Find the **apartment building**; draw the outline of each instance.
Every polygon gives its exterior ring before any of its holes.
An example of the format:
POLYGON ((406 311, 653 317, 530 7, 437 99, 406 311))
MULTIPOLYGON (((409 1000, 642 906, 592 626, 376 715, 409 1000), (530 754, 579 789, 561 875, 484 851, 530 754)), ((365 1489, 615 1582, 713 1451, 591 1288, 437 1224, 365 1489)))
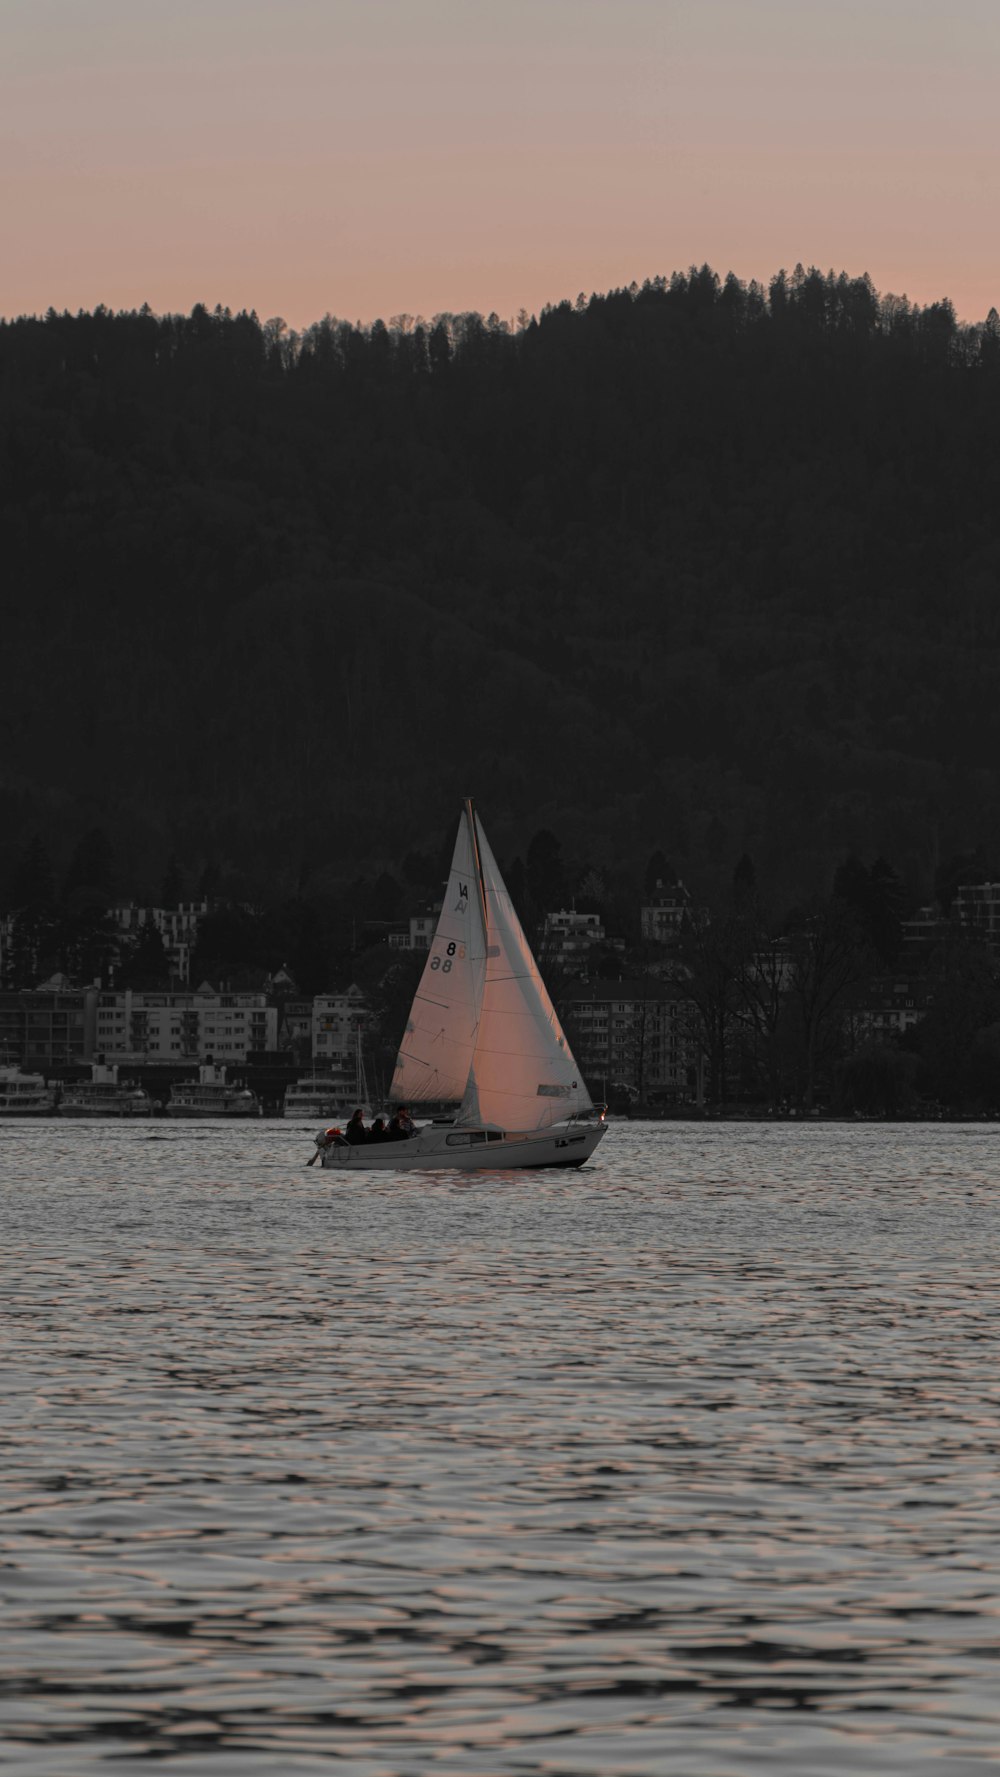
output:
POLYGON ((575 1056, 593 1096, 602 1099, 621 1091, 645 1102, 684 1102, 696 1097, 699 1066, 697 1047, 692 1038, 692 1008, 681 983, 650 979, 583 981, 571 985, 560 998, 560 1012, 575 1056))
POLYGON ((343 992, 317 995, 312 1004, 312 1062, 317 1072, 331 1075, 347 1093, 357 1091, 359 1070, 358 1060, 362 1038, 371 1020, 371 1010, 366 996, 360 987, 353 983, 343 992))
POLYGON ((296 997, 282 1000, 279 1008, 277 1041, 279 1050, 292 1054, 299 1065, 306 1065, 312 1061, 312 1036, 313 1000, 296 997))
POLYGON ((276 1049, 278 1012, 263 992, 224 992, 205 982, 195 991, 106 991, 99 993, 96 1015, 96 1050, 110 1057, 165 1063, 212 1059, 221 1064, 245 1062, 249 1053, 276 1049))
POLYGON ((56 983, 57 979, 36 989, 0 991, 0 1065, 20 1065, 27 1070, 38 1070, 85 1062, 95 1054, 98 991, 94 988, 80 989, 56 983))
MULTIPOLYGON (((578 912, 573 909, 546 913, 541 943, 541 954, 544 961, 556 963, 565 973, 586 976, 590 951, 593 945, 607 943, 605 928, 599 914, 578 912)), ((620 940, 612 947, 624 950, 624 944, 620 940)))

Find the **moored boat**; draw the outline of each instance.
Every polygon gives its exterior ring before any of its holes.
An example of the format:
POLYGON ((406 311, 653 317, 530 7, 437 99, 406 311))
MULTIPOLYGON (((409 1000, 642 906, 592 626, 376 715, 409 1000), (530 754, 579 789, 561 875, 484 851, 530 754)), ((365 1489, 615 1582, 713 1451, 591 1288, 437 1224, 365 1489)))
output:
POLYGON ((172 1086, 165 1108, 167 1116, 177 1118, 247 1118, 261 1116, 261 1107, 256 1094, 241 1082, 229 1081, 225 1067, 209 1063, 200 1066, 197 1080, 183 1081, 172 1086))
POLYGON ((151 1096, 138 1085, 120 1081, 118 1066, 96 1062, 91 1065, 91 1078, 63 1085, 57 1108, 60 1117, 117 1118, 150 1117, 153 1109, 151 1096))
POLYGON ((604 1113, 590 1098, 472 803, 464 803, 442 909, 399 1052, 390 1095, 393 1102, 415 1109, 443 1100, 461 1101, 454 1122, 427 1124, 405 1141, 349 1145, 335 1139, 321 1149, 322 1167, 342 1170, 499 1169, 579 1166, 591 1156, 606 1132, 604 1113))
POLYGON ((342 1089, 331 1075, 305 1077, 287 1087, 283 1099, 282 1114, 284 1118, 307 1120, 324 1119, 329 1122, 342 1119, 351 1112, 345 1112, 342 1089))
POLYGON ((364 1071, 359 1049, 355 1095, 346 1097, 343 1080, 338 1081, 331 1075, 315 1075, 304 1078, 286 1088, 282 1109, 283 1118, 307 1121, 323 1120, 326 1124, 347 1122, 356 1108, 361 1107, 364 1118, 369 1118, 371 1114, 364 1071))
POLYGON ((0 1067, 0 1117, 19 1117, 49 1115, 56 1109, 57 1087, 48 1085, 42 1075, 23 1073, 15 1067, 0 1067))

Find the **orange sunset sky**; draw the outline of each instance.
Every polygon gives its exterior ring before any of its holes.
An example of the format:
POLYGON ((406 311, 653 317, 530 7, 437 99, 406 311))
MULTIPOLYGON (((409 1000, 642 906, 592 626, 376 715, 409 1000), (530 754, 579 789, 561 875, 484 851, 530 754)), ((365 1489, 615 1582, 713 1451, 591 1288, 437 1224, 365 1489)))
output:
POLYGON ((798 262, 871 275, 877 287, 924 303, 949 295, 961 319, 980 320, 1000 298, 1000 159, 997 148, 999 0, 992 0, 536 0, 5 0, 0 0, 0 178, 3 190, 2 314, 148 303, 159 312, 220 303, 303 326, 329 312, 349 320, 477 309, 513 318, 518 311, 701 263, 763 281, 798 262))

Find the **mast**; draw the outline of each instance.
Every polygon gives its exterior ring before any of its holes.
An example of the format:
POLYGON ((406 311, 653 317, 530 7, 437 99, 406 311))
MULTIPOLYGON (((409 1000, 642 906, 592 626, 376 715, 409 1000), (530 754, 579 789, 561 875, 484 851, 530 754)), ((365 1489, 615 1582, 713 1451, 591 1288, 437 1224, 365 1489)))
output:
POLYGON ((484 935, 489 929, 489 922, 480 849, 477 819, 471 797, 464 800, 465 813, 469 828, 483 923, 484 935))

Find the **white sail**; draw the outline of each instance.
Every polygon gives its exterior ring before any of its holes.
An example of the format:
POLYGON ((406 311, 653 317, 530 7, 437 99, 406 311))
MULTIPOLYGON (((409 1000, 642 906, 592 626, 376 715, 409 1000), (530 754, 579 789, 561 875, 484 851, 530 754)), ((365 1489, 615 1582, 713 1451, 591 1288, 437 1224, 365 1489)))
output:
POLYGON ((486 947, 482 897, 477 874, 473 833, 468 806, 461 818, 440 917, 400 1048, 389 1096, 398 1104, 463 1099, 471 1072, 483 989, 486 947))
POLYGON ((477 1036, 459 1121, 517 1131, 541 1130, 593 1106, 482 828, 470 808, 486 919, 486 961, 477 1036))

